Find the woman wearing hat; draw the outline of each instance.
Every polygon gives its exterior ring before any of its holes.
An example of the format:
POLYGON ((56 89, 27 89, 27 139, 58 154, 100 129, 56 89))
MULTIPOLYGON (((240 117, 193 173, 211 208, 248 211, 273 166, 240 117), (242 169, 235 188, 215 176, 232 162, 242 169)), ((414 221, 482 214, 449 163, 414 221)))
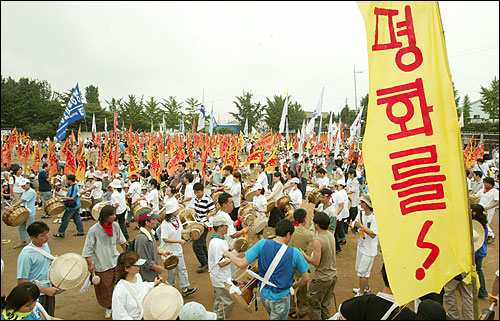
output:
POLYGON ((300 183, 299 178, 295 177, 290 181, 291 185, 291 191, 289 192, 290 202, 291 207, 295 210, 296 209, 302 204, 302 193, 300 189, 299 190, 300 183))
POLYGON ((24 191, 24 189, 19 185, 22 181, 21 179, 23 178, 22 173, 22 168, 20 165, 16 164, 11 164, 10 169, 11 174, 9 178, 10 195, 10 199, 14 201, 15 202, 19 200, 24 191))
MULTIPOLYGON (((161 241, 160 242, 160 249, 166 252, 170 252, 178 257, 178 263, 175 269, 167 270, 167 284, 175 287, 175 274, 177 274, 182 292, 183 296, 187 296, 193 293, 198 289, 194 288, 188 288, 189 284, 188 274, 184 258, 182 246, 187 242, 182 238, 182 234, 189 234, 189 229, 183 230, 182 223, 178 217, 180 206, 175 198, 168 201, 165 205, 165 220, 161 223, 160 228, 161 241)), ((165 261, 166 257, 162 256, 162 260, 165 261)))
POLYGON ((160 283, 162 279, 158 277, 152 282, 145 282, 139 273, 140 267, 147 261, 139 257, 138 253, 127 251, 120 254, 117 261, 116 274, 118 281, 113 291, 112 300, 112 314, 113 320, 141 320, 143 316, 143 311, 142 304, 146 295, 152 288, 160 283))
POLYGON ((26 229, 31 223, 35 221, 36 210, 35 206, 36 200, 36 191, 32 188, 29 180, 22 177, 19 180, 19 186, 24 190, 19 200, 12 204, 11 209, 18 205, 22 205, 27 208, 30 212, 28 217, 26 221, 22 224, 18 226, 20 238, 21 243, 15 246, 14 249, 22 248, 27 244, 28 236, 26 229))
POLYGON ((125 215, 129 209, 126 203, 125 193, 123 190, 121 183, 119 179, 114 179, 109 186, 113 188, 113 192, 111 196, 111 204, 115 207, 116 211, 116 217, 118 221, 121 230, 127 241, 129 237, 127 229, 125 222, 125 215))

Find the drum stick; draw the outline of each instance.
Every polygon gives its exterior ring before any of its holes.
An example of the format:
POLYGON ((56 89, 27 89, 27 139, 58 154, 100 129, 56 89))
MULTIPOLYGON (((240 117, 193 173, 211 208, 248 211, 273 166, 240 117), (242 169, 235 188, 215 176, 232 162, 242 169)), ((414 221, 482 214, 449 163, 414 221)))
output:
POLYGON ((208 273, 210 273, 222 260, 226 257, 222 256, 218 262, 213 266, 209 269, 208 273))
POLYGON ((74 267, 77 265, 78 261, 77 260, 66 274, 64 277, 56 287, 57 288, 61 287, 60 286, 67 277, 74 267))

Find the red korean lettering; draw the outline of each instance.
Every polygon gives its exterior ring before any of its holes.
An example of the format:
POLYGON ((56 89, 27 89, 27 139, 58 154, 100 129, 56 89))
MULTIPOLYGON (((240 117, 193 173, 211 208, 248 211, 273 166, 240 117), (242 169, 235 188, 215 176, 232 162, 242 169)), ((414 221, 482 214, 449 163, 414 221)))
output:
POLYGON ((372 51, 376 51, 399 48, 402 47, 402 43, 397 41, 395 31, 393 20, 394 16, 398 15, 398 10, 389 9, 381 8, 375 8, 374 13, 376 17, 375 44, 372 47, 372 51), (387 16, 388 22, 388 26, 390 38, 390 43, 383 44, 379 44, 379 16, 387 16))
POLYGON ((423 58, 421 50, 416 46, 416 42, 415 33, 411 11, 411 7, 407 5, 405 8, 405 21, 397 22, 397 27, 400 28, 406 27, 404 29, 397 31, 397 36, 407 36, 409 45, 408 47, 402 48, 397 52, 396 57, 396 63, 399 69, 406 72, 410 72, 418 68, 423 62, 423 58), (414 57, 414 62, 409 64, 405 64, 402 62, 403 56, 408 53, 413 53, 414 57))
POLYGON ((439 172, 440 166, 436 165, 432 166, 421 166, 414 168, 419 165, 437 164, 437 158, 436 145, 430 145, 392 153, 388 157, 394 159, 422 154, 429 154, 428 157, 413 158, 409 160, 398 163, 392 166, 393 175, 396 181, 408 178, 407 180, 390 185, 393 191, 400 190, 398 193, 398 198, 402 199, 400 203, 400 207, 402 215, 406 215, 415 212, 435 210, 446 209, 446 202, 421 203, 428 201, 444 200, 444 191, 443 186, 440 182, 446 181, 446 175, 430 175, 428 174, 439 172), (412 177, 422 174, 426 176, 422 176, 412 177), (403 199, 403 198, 410 196, 409 198, 403 199), (405 171, 402 169, 410 169, 405 171))
POLYGON ((433 111, 433 106, 427 106, 422 79, 418 77, 415 82, 379 90, 376 91, 378 97, 393 94, 392 96, 377 99, 377 105, 387 104, 386 109, 386 114, 389 120, 394 123, 399 125, 401 130, 400 132, 387 135, 389 141, 403 138, 420 134, 424 134, 430 137, 433 133, 432 125, 429 113, 433 111), (409 98, 418 97, 420 110, 422 118, 423 126, 415 128, 408 129, 407 122, 411 120, 415 114, 415 107, 409 98), (393 112, 393 108, 396 103, 403 103, 406 108, 406 114, 402 116, 395 116, 393 112))

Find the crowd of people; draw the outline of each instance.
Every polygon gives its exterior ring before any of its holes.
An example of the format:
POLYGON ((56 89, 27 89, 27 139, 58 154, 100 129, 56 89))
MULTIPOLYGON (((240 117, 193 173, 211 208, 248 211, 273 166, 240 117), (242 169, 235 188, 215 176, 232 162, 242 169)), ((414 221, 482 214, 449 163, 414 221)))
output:
MULTIPOLYGON (((97 301, 105 310, 105 317, 119 320, 144 318, 142 302, 149 291, 163 283, 164 261, 173 254, 178 258, 177 267, 167 271, 166 284, 175 287, 177 275, 181 295, 186 298, 198 290, 190 284, 184 254, 192 229, 187 229, 179 214, 184 209, 192 209, 194 222, 202 232, 191 244, 198 263, 197 274, 207 272, 215 293, 213 313, 207 312, 203 306, 187 304, 179 318, 199 316, 230 320, 235 303, 231 294, 249 286, 232 279, 238 269, 243 269, 258 280, 259 299, 271 319, 301 318, 308 315, 309 319, 329 319, 332 315, 330 307, 338 275, 336 257, 347 242, 346 233, 353 233, 359 239, 354 263, 359 285, 353 289, 353 298, 343 302, 334 318, 339 319, 419 319, 459 318, 455 291, 460 291, 463 319, 472 316, 472 285, 461 282, 464 275, 458 275, 447 284, 434 300, 423 299, 416 313, 395 303, 384 267, 382 271, 384 290, 373 295, 369 282, 378 248, 378 235, 376 218, 363 165, 357 166, 357 155, 347 164, 345 152, 313 155, 309 152, 299 153, 285 149, 280 150, 276 167, 267 171, 264 162, 237 168, 223 165, 223 159, 210 158, 205 182, 199 169, 187 168, 186 162, 180 162, 174 174, 168 175, 165 165, 157 180, 150 175, 148 160, 140 161, 138 173, 128 174, 128 163, 120 146, 119 173, 113 177, 106 169, 99 171, 94 164, 98 161, 89 154, 85 181, 78 182, 73 174, 63 175, 64 163, 59 162, 57 175, 49 177, 49 166, 45 157, 37 173, 26 174, 26 169, 16 163, 2 169, 2 210, 24 205, 30 212, 28 219, 19 226, 19 243, 13 248, 21 250, 17 262, 17 277, 19 285, 2 301, 2 319, 40 319, 42 315, 55 316, 55 296, 60 290, 49 282, 47 275, 52 257, 48 243, 50 235, 47 219, 58 226, 52 237, 64 239, 71 219, 77 231, 73 236, 86 238, 82 254, 90 272, 101 280, 94 285, 97 301), (65 212, 55 217, 45 212, 45 204, 55 198, 65 201, 65 212), (238 239, 246 239, 250 246, 241 257, 233 247, 238 239), (241 214, 250 203, 254 224, 246 224, 241 214), (82 220, 96 219, 96 223, 85 232, 82 220), (132 206, 138 202, 144 210, 132 214, 132 206), (132 229, 139 230, 135 239, 130 237, 132 229), (84 198, 90 200, 88 206, 81 205, 84 198), (91 214, 97 208, 97 218, 91 214)), ((487 254, 487 243, 493 243, 496 238, 490 225, 499 203, 499 183, 498 160, 497 156, 487 161, 480 158, 466 175, 474 219, 480 222, 486 232, 484 242, 476 254, 476 266, 480 281, 479 297, 489 298, 493 303, 498 301, 498 270, 490 295, 481 266, 487 254)), ((245 155, 252 154, 252 141, 240 156, 242 165, 245 155)), ((195 167, 201 153, 195 153, 193 161, 195 167)), ((88 140, 90 154, 95 145, 88 140)))

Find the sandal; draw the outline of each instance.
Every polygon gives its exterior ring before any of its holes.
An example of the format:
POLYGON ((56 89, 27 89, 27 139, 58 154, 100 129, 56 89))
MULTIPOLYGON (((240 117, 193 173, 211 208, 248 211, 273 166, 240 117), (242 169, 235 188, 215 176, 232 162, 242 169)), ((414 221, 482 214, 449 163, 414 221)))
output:
POLYGON ((82 233, 77 233, 73 234, 73 236, 83 236, 86 234, 82 233))
POLYGON ((64 234, 55 233, 57 234, 53 234, 53 237, 62 238, 66 237, 65 236, 64 234))
POLYGON ((291 314, 290 312, 288 316, 293 319, 297 319, 297 313, 296 312, 292 312, 291 314))

